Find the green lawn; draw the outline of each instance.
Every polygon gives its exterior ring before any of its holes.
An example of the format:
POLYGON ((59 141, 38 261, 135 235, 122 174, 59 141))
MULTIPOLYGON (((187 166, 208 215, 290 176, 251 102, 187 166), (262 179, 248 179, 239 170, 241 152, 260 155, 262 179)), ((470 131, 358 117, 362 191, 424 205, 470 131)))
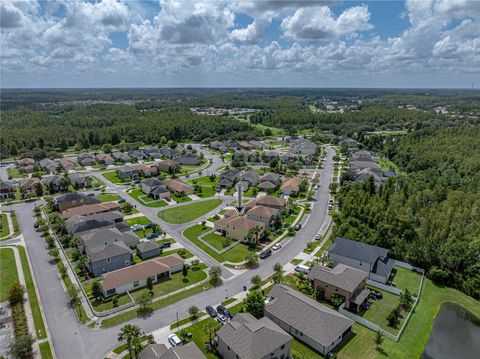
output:
MULTIPOLYGON (((92 283, 94 282, 89 282, 88 284, 84 286, 84 289, 87 294, 90 301, 95 310, 100 312, 102 311, 106 311, 114 308, 113 306, 112 299, 111 297, 102 301, 98 302, 94 301, 91 295, 91 291, 92 283)), ((118 306, 120 306, 131 302, 131 301, 127 294, 123 294, 118 296, 118 306)))
MULTIPOLYGON (((172 330, 178 327, 186 324, 191 322, 193 318, 189 317, 185 317, 177 322, 173 323, 170 325, 170 329, 172 330)), ((199 312, 196 319, 200 319, 207 315, 205 312, 199 312)))
POLYGON ((192 200, 190 197, 186 196, 178 196, 173 193, 170 194, 171 199, 175 201, 177 203, 183 203, 188 202, 192 200))
POLYGON ((214 181, 210 181, 210 180, 209 176, 202 176, 204 177, 200 177, 188 180, 186 182, 190 184, 208 185, 211 186, 218 186, 219 182, 219 177, 215 177, 214 181))
POLYGON ((25 249, 23 246, 17 246, 19 253, 21 261, 25 279, 27 292, 29 297, 30 304, 33 316, 34 324, 36 331, 36 336, 40 339, 46 338, 46 332, 38 300, 35 289, 34 284, 29 265, 25 249))
MULTIPOLYGON (((154 284, 153 292, 154 298, 159 297, 183 288, 190 285, 197 283, 208 277, 204 270, 207 266, 203 264, 196 271, 190 268, 188 271, 187 278, 188 281, 184 281, 184 276, 183 278, 182 272, 178 272, 171 275, 171 277, 163 280, 154 284)), ((144 288, 130 293, 135 300, 138 300, 141 296, 143 294, 149 290, 144 288)))
POLYGON ((419 302, 398 342, 391 341, 385 338, 384 342, 381 347, 381 351, 375 349, 375 341, 376 333, 355 323, 353 328, 356 334, 338 353, 338 359, 375 358, 388 358, 402 359, 419 358, 428 340, 434 319, 438 312, 442 303, 447 302, 455 303, 464 307, 474 314, 478 318, 480 318, 480 302, 452 288, 442 287, 436 285, 428 279, 425 279, 419 302))
POLYGON ((20 171, 19 170, 18 168, 14 167, 9 167, 7 170, 9 179, 21 178, 25 178, 26 176, 25 174, 20 171))
MULTIPOLYGON (((154 310, 162 308, 177 302, 181 300, 199 293, 204 291, 204 287, 209 285, 204 284, 200 284, 192 288, 170 296, 161 300, 152 303, 150 307, 154 310)), ((117 316, 112 317, 102 321, 101 327, 106 328, 111 327, 132 319, 137 316, 137 310, 131 310, 123 313, 117 316)))
POLYGON ((128 183, 131 181, 125 182, 123 182, 118 176, 116 171, 112 171, 108 172, 105 172, 101 175, 111 182, 117 184, 124 183, 128 183))
POLYGON ((201 185, 201 192, 197 192, 196 195, 201 198, 205 198, 214 196, 216 193, 216 188, 208 185, 201 185))
POLYGON ((200 202, 193 203, 188 205, 181 206, 168 209, 158 212, 158 216, 163 220, 168 223, 178 224, 185 223, 189 222, 211 211, 220 205, 223 202, 219 199, 213 199, 200 202))
POLYGON ((393 328, 389 326, 386 318, 391 311, 398 305, 400 300, 400 296, 395 295, 385 291, 383 291, 375 287, 373 289, 383 294, 383 300, 370 300, 372 306, 367 310, 363 310, 360 314, 362 317, 380 326, 384 330, 394 335, 398 334, 400 328, 403 323, 407 313, 402 312, 400 319, 400 323, 397 328, 393 328))
POLYGON ((40 344, 39 347, 42 359, 53 359, 53 355, 52 354, 49 342, 48 341, 40 344))
POLYGON ((160 257, 166 256, 177 253, 180 251, 182 251, 184 252, 183 256, 180 256, 184 259, 188 259, 194 256, 193 255, 191 252, 184 248, 176 248, 178 249, 163 251, 160 257))
MULTIPOLYGON (((131 226, 135 224, 146 225, 152 223, 148 218, 144 216, 139 216, 141 217, 136 217, 124 220, 124 222, 131 226)), ((149 234, 153 232, 153 228, 147 228, 142 230, 136 231, 134 233, 141 238, 144 238, 149 234)))
POLYGON ((223 254, 219 254, 212 250, 202 242, 198 240, 198 236, 203 233, 211 229, 207 227, 203 229, 201 225, 194 225, 194 226, 187 228, 183 233, 184 236, 213 258, 220 262, 229 261, 234 263, 243 261, 246 255, 250 250, 245 244, 241 243, 238 244, 234 247, 223 254))
POLYGON ((156 200, 144 194, 139 188, 135 188, 135 189, 130 190, 127 192, 131 197, 135 198, 138 202, 147 207, 155 208, 167 206, 168 204, 163 200, 156 200), (151 201, 153 202, 149 203, 147 203, 151 201))
POLYGON ((304 344, 298 340, 294 338, 291 342, 291 355, 293 356, 294 354, 295 358, 315 359, 323 359, 324 357, 319 353, 304 344))
POLYGON ((12 283, 18 281, 18 276, 17 271, 13 249, 7 248, 2 248, 0 251, 0 302, 7 301, 7 293, 12 283))
POLYGON ((302 259, 293 259, 289 262, 292 264, 296 266, 299 265, 302 261, 302 259))
POLYGON ((111 202, 119 200, 123 198, 117 194, 113 193, 102 193, 100 194, 99 194, 95 197, 98 199, 103 203, 104 202, 111 202))
POLYGON ((294 206, 291 214, 282 220, 285 226, 290 226, 296 218, 300 212, 301 208, 298 206, 294 206))
POLYGON ((245 193, 244 191, 244 196, 247 197, 254 197, 254 193, 253 193, 255 188, 257 189, 257 193, 258 193, 258 189, 257 187, 250 187, 245 193))
POLYGON ((233 243, 233 239, 226 237, 224 237, 214 232, 213 232, 204 237, 203 238, 204 241, 208 243, 215 248, 220 251, 227 247, 233 243))
POLYGON ((7 219, 7 215, 4 213, 0 213, 0 238, 2 238, 8 236, 10 233, 7 219))
POLYGON ((395 282, 395 286, 399 289, 403 291, 407 288, 411 294, 417 295, 421 280, 421 274, 402 267, 395 266, 394 269, 395 273, 392 281, 395 282))

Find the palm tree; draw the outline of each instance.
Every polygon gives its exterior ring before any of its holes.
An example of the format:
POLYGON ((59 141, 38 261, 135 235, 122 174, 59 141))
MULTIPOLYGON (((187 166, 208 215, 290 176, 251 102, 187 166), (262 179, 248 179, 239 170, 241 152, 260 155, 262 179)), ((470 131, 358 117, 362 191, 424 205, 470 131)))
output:
POLYGON ((133 358, 132 354, 133 350, 137 351, 140 337, 141 336, 141 332, 139 327, 134 325, 129 324, 122 327, 118 336, 118 341, 122 342, 126 342, 130 358, 133 358))

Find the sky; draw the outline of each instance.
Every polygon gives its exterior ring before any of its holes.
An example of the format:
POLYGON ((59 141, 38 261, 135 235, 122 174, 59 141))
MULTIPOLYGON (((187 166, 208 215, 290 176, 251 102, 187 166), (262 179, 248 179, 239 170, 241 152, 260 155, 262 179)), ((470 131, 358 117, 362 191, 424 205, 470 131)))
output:
POLYGON ((480 1, 450 0, 364 1, 244 0, 216 1, 173 0, 30 1, 0 0, 0 42, 1 88, 131 87, 374 87, 397 88, 461 88, 480 87, 480 1))

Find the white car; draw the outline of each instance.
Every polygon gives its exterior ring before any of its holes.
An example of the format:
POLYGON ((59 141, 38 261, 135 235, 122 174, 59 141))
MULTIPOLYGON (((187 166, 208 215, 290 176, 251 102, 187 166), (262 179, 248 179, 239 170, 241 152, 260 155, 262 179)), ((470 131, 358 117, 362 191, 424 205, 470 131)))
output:
POLYGON ((179 337, 175 334, 171 334, 169 335, 168 336, 168 340, 171 345, 175 347, 176 346, 178 346, 182 344, 182 342, 179 337))
POLYGON ((139 224, 133 224, 135 225, 131 226, 131 229, 134 231, 139 231, 144 229, 144 226, 139 224))
POLYGON ((328 205, 328 210, 332 210, 333 209, 333 205, 331 204, 328 205))
POLYGON ((322 236, 321 233, 317 233, 315 236, 315 240, 320 240, 322 236))
POLYGON ((278 244, 274 244, 272 247, 273 250, 279 250, 281 247, 281 245, 277 243, 278 244))

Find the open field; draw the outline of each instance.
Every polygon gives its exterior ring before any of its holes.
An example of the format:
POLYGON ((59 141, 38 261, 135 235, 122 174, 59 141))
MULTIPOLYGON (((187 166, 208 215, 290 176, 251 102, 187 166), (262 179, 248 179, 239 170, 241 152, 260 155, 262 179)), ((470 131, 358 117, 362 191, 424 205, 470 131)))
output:
POLYGON ((219 199, 213 199, 172 208, 160 211, 157 216, 166 222, 176 224, 186 223, 191 221, 211 211, 221 204, 223 202, 219 199))

